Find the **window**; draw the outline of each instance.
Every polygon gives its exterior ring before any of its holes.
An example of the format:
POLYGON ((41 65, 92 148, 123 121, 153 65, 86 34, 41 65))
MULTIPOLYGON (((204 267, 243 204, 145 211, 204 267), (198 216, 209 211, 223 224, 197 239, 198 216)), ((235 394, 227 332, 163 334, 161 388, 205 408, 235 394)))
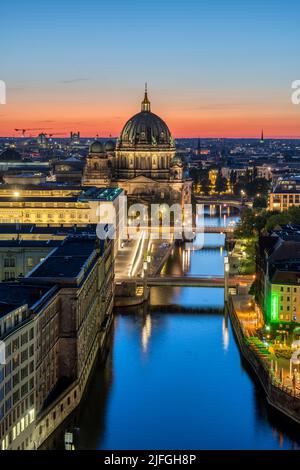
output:
POLYGON ((20 397, 20 392, 18 389, 13 395, 13 403, 14 405, 19 401, 20 397))
POLYGON ((15 258, 5 258, 4 261, 4 267, 15 267, 16 263, 16 262, 15 258))
POLYGON ((28 359, 28 350, 26 349, 22 351, 21 354, 21 362, 23 362, 28 359))
POLYGON ((21 346, 23 346, 28 340, 28 334, 26 331, 23 335, 22 333, 21 340, 21 346))
POLYGON ((18 373, 14 375, 13 378, 13 387, 14 387, 19 384, 19 373, 18 373))
POLYGON ((29 267, 33 267, 34 262, 32 257, 28 257, 27 260, 27 266, 29 267))
POLYGON ((28 368, 27 366, 23 368, 22 367, 21 374, 21 380, 23 380, 27 377, 28 373, 28 368))
POLYGON ((5 280, 9 280, 10 278, 10 272, 6 271, 4 273, 4 278, 5 280))

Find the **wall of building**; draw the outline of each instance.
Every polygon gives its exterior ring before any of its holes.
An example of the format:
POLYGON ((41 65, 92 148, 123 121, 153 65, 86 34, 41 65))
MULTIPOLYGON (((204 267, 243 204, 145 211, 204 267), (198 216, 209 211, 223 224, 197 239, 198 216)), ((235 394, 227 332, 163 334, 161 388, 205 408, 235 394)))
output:
MULTIPOLYGON (((31 320, 26 323, 18 327, 14 327, 9 334, 5 336, 6 352, 6 365, 0 365, 0 441, 2 450, 11 449, 12 450, 34 448, 33 433, 35 422, 35 348, 34 321, 31 320)), ((11 316, 11 321, 15 322, 16 316, 19 317, 18 323, 22 321, 22 317, 27 314, 25 306, 16 310, 4 319, 0 320, 1 326, 0 337, 4 338, 4 322, 8 323, 11 316)))

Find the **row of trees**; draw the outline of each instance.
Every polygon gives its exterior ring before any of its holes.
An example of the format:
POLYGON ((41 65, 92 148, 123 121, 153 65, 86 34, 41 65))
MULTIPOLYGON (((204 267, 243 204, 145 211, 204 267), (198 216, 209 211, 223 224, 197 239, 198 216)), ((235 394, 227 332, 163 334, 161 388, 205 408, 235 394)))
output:
POLYGON ((246 170, 245 175, 238 178, 236 172, 232 171, 229 179, 223 177, 220 168, 218 171, 214 184, 211 182, 208 169, 198 169, 192 168, 190 171, 190 177, 193 179, 196 193, 203 193, 207 196, 212 190, 218 194, 229 191, 233 192, 237 197, 244 193, 246 197, 251 197, 259 199, 255 203, 256 207, 267 207, 267 196, 270 185, 269 181, 263 178, 258 178, 256 168, 252 171, 246 170))
POLYGON ((300 207, 292 206, 286 211, 281 212, 273 211, 250 209, 245 209, 241 215, 241 219, 237 226, 235 233, 237 238, 243 238, 247 239, 252 238, 256 238, 260 235, 269 232, 277 226, 291 224, 300 225, 300 207))

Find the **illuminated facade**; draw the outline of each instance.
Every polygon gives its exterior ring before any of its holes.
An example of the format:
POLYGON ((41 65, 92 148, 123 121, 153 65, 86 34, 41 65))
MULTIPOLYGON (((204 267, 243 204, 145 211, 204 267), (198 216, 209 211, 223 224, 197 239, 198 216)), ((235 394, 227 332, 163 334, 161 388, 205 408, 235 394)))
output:
POLYGON ((110 218, 109 214, 115 214, 116 231, 115 246, 115 252, 117 252, 119 247, 119 228, 120 224, 119 199, 123 193, 121 188, 100 188, 90 187, 82 188, 77 186, 73 187, 67 187, 49 184, 44 186, 20 187, 15 187, 3 185, 0 189, 0 224, 36 224, 40 226, 70 226, 77 225, 82 226, 90 224, 107 223, 114 223, 110 218), (107 205, 107 217, 104 221, 99 214, 99 209, 104 212, 107 205), (110 206, 113 206, 113 211, 110 213, 110 206))
POLYGON ((256 257, 256 270, 257 274, 256 281, 257 300, 263 308, 265 319, 268 324, 285 325, 288 329, 290 323, 300 323, 300 244, 296 229, 295 232, 283 230, 277 234, 273 233, 272 235, 260 237, 256 257))
MULTIPOLYGON (((276 274, 271 279, 267 279, 265 293, 265 303, 266 321, 270 323, 282 324, 291 323, 300 323, 300 270, 294 272, 290 271, 286 277, 286 271, 282 271, 278 266, 276 269, 276 274)), ((291 267, 288 269, 296 269, 291 267)))
POLYGON ((114 149, 113 143, 109 142, 104 147, 102 143, 97 141, 92 144, 87 159, 83 179, 83 185, 104 186, 117 185, 123 189, 128 195, 170 200, 188 204, 191 200, 192 181, 185 177, 183 165, 180 157, 176 156, 176 148, 169 129, 165 122, 158 116, 151 112, 151 106, 146 88, 140 112, 129 119, 125 125, 114 149))
POLYGON ((275 187, 269 196, 269 210, 273 211, 284 211, 288 209, 292 206, 300 206, 300 176, 296 176, 292 177, 284 178, 279 179, 275 187))

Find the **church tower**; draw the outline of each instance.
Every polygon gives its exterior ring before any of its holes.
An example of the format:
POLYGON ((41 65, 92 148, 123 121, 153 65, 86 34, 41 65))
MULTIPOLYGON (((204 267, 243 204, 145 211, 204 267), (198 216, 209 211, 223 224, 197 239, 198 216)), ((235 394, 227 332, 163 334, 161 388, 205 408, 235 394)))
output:
POLYGON ((86 163, 84 171, 82 184, 85 186, 108 187, 111 183, 112 174, 111 163, 104 146, 98 139, 90 147, 89 155, 87 156, 86 163))

